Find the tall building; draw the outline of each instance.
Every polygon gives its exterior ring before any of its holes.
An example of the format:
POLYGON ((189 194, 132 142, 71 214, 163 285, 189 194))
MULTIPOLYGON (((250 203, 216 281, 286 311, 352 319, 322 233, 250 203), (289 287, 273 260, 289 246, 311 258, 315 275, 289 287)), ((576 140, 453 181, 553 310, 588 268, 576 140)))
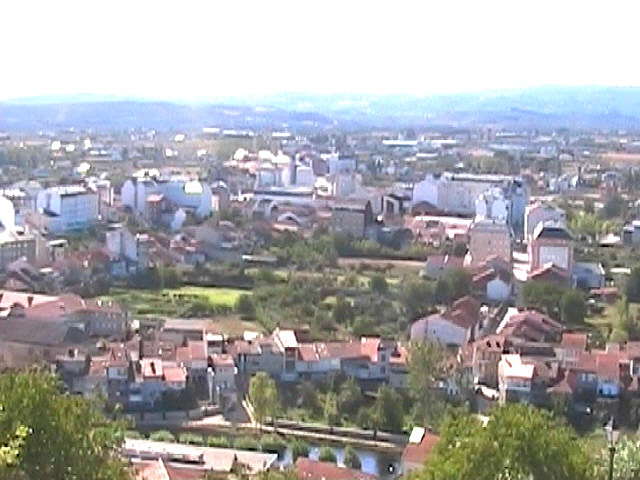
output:
POLYGON ((7 228, 0 230, 0 269, 4 269, 9 264, 21 258, 25 258, 31 263, 36 257, 36 240, 35 236, 29 233, 24 229, 19 227, 11 229, 7 228))
POLYGON ((485 261, 492 256, 496 256, 510 263, 512 257, 511 238, 511 231, 506 223, 498 220, 488 219, 479 219, 472 223, 469 230, 469 248, 467 264, 475 266, 485 261))
POLYGON ((84 230, 97 221, 99 217, 98 200, 98 193, 82 186, 59 186, 49 188, 38 193, 36 205, 38 211, 41 215, 43 227, 51 233, 61 233, 84 230))
POLYGON ((527 206, 525 210, 524 224, 525 236, 525 240, 530 241, 532 238, 535 230, 539 223, 555 222, 557 224, 566 228, 566 213, 561 209, 545 203, 536 202, 527 206))
POLYGON ((569 231, 561 224, 550 222, 544 223, 540 222, 537 226, 528 247, 529 263, 529 270, 532 272, 546 265, 550 264, 572 273, 573 267, 573 237, 569 231))
POLYGON ((144 175, 128 179, 124 184, 121 191, 122 203, 138 213, 145 216, 150 212, 149 199, 157 200, 158 198, 165 199, 175 207, 191 211, 198 217, 203 218, 211 214, 212 208, 212 194, 211 187, 202 182, 181 176, 175 176, 167 178, 144 175))

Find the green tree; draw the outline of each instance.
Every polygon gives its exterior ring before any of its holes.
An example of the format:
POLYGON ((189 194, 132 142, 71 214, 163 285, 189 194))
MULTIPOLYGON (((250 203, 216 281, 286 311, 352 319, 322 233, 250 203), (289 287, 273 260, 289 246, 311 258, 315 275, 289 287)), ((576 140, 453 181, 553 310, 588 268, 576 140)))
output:
POLYGON ((327 462, 336 463, 337 459, 335 453, 331 447, 325 446, 320 449, 319 454, 319 460, 323 462, 327 462))
POLYGON ((359 457, 354 449, 351 445, 346 445, 344 452, 344 464, 346 467, 358 470, 361 469, 361 461, 359 457))
MULTIPOLYGON (((623 436, 616 446, 616 451, 614 459, 613 480, 636 480, 640 478, 640 441, 634 438, 623 436)), ((598 478, 605 478, 608 474, 610 452, 608 448, 603 448, 599 456, 600 460, 595 464, 599 467, 598 478)))
POLYGON ((332 312, 332 318, 335 323, 339 325, 344 325, 350 322, 355 316, 355 311, 350 301, 339 295, 336 299, 332 312))
POLYGON ((372 292, 381 295, 385 295, 388 291, 388 286, 387 281, 384 275, 380 274, 375 274, 371 277, 369 286, 372 292))
POLYGON ((453 268, 446 271, 441 278, 449 284, 450 289, 452 296, 451 300, 456 300, 470 293, 472 276, 468 271, 462 268, 453 268))
POLYGON ((307 381, 303 381, 302 383, 298 385, 297 390, 299 401, 301 406, 306 409, 310 411, 313 415, 317 414, 321 408, 320 402, 317 390, 311 382, 307 381))
POLYGON ((413 415, 416 422, 423 426, 438 426, 444 414, 446 405, 436 389, 437 383, 451 373, 447 365, 443 348, 439 343, 426 341, 424 342, 414 342, 410 345, 409 354, 409 376, 408 383, 410 396, 413 402, 413 415))
POLYGON ((583 324, 587 311, 587 306, 583 295, 579 291, 573 290, 567 290, 562 296, 560 302, 560 309, 561 319, 564 325, 579 325, 583 324))
POLYGON ((326 393, 324 402, 323 411, 323 415, 325 423, 330 426, 331 432, 333 432, 333 428, 339 420, 339 414, 337 404, 337 395, 333 392, 330 391, 326 393))
POLYGON ((428 312, 433 305, 435 300, 433 284, 422 280, 414 280, 416 281, 411 281, 403 288, 402 301, 406 315, 410 319, 414 319, 428 312))
POLYGON ((619 194, 615 194, 610 197, 605 203, 600 213, 604 219, 610 219, 623 216, 626 211, 627 204, 625 200, 619 194))
POLYGON ((8 463, 19 450, 19 463, 11 474, 16 478, 23 476, 30 479, 67 480, 73 478, 91 480, 118 480, 129 478, 126 466, 115 454, 124 436, 123 426, 105 418, 98 403, 89 401, 84 398, 63 393, 56 377, 47 373, 32 371, 28 372, 11 372, 0 375, 0 404, 8 414, 0 416, 0 439, 3 439, 2 448, 3 463, 8 463), (27 435, 26 427, 31 433, 27 435))
POLYGON ((403 399, 395 390, 388 386, 384 385, 378 389, 376 399, 372 411, 372 417, 374 425, 377 430, 383 430, 393 432, 398 432, 402 431, 404 424, 403 399))
POLYGON ((255 419, 261 428, 265 421, 268 417, 275 418, 278 402, 277 392, 275 382, 269 375, 264 372, 260 372, 251 378, 249 386, 249 398, 253 407, 254 415, 255 419))
POLYGON ((626 282, 625 289, 625 293, 627 297, 630 302, 640 302, 640 267, 636 267, 632 269, 630 274, 626 282))
POLYGON ((550 412, 524 405, 509 404, 494 409, 486 426, 475 416, 462 415, 446 420, 441 431, 441 437, 428 463, 418 475, 417 479, 432 480, 446 479, 451 480, 541 479, 556 480, 581 479, 592 479, 594 470, 593 458, 572 430, 553 418, 550 412))
POLYGON ((309 457, 310 449, 308 444, 302 440, 298 439, 299 438, 294 438, 290 444, 292 459, 295 462, 296 459, 300 457, 309 457))
POLYGON ((343 413, 349 416, 355 416, 363 402, 363 398, 361 390, 357 383, 353 377, 350 377, 341 387, 338 394, 338 400, 337 398, 339 412, 343 413))
POLYGON ((593 199, 589 197, 586 197, 584 201, 583 209, 586 215, 587 214, 594 214, 595 212, 595 203, 593 199))
POLYGON ((237 299, 235 305, 235 309, 237 313, 244 317, 249 318, 255 318, 255 306, 252 299, 250 295, 246 294, 241 294, 237 299))
POLYGON ((158 431, 153 432, 149 435, 149 439, 153 441, 166 442, 175 442, 176 440, 175 436, 170 432, 167 430, 160 430, 158 431))
POLYGON ((449 304, 453 300, 454 294, 453 289, 451 285, 445 278, 441 277, 436 281, 435 290, 435 301, 439 304, 449 304))
POLYGON ((522 289, 521 300, 521 304, 524 308, 531 309, 535 309, 557 319, 560 315, 560 311, 559 307, 562 297, 567 289, 550 282, 541 282, 535 281, 525 283, 522 289))

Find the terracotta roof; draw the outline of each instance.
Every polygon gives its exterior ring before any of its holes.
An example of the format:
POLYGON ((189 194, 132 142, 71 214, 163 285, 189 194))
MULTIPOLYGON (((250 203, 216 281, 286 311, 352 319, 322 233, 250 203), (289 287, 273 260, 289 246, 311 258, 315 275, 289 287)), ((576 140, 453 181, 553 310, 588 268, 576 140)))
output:
POLYGON ((302 457, 295 461, 295 468, 298 479, 303 480, 373 480, 378 477, 360 471, 339 466, 334 463, 317 461, 302 457))
POLYGON ((108 365, 110 367, 129 367, 130 358, 128 352, 122 343, 118 345, 113 345, 110 347, 107 359, 108 365))
POLYGON ((468 329, 474 326, 477 322, 477 318, 474 317, 467 312, 462 310, 454 310, 456 311, 445 312, 441 317, 447 320, 462 328, 468 329))
POLYGON ((425 432, 420 444, 408 444, 405 448, 402 454, 401 461, 406 464, 417 465, 424 465, 429 456, 439 440, 439 435, 429 432, 425 432))
POLYGON ((569 271, 556 265, 552 263, 549 263, 533 271, 529 275, 529 279, 535 280, 542 279, 549 276, 554 277, 558 280, 563 281, 568 281, 571 275, 569 271))
POLYGON ((363 355, 369 358, 372 363, 378 362, 378 350, 380 346, 381 342, 380 338, 363 337, 361 340, 361 350, 363 355))
POLYGON ((183 363, 195 360, 207 361, 207 350, 205 341, 201 341, 189 340, 186 346, 182 347, 178 347, 176 350, 176 360, 183 363))
POLYGON ((596 371, 598 376, 601 377, 619 380, 620 374, 620 353, 597 352, 596 355, 596 371))
POLYGON ((137 465, 133 468, 134 472, 134 480, 171 480, 171 478, 166 470, 164 462, 160 459, 156 461, 147 463, 147 462, 137 465))
POLYGON ((235 364, 232 356, 228 354, 213 354, 212 359, 213 365, 216 366, 235 366, 235 364))
POLYGON ((168 382, 175 383, 182 383, 186 381, 186 372, 183 367, 175 366, 164 366, 163 368, 164 380, 168 382))
POLYGON ((259 342, 255 341, 236 340, 228 347, 228 351, 234 356, 240 354, 259 355, 261 352, 261 350, 259 342))
POLYGON ((554 385, 548 388, 547 391, 548 393, 557 394, 573 394, 573 386, 575 383, 575 373, 572 369, 563 373, 559 381, 554 385))
POLYGON ((566 348, 568 347, 574 349, 582 351, 586 351, 587 345, 587 333, 575 333, 563 332, 562 338, 561 345, 566 348))
POLYGON ((461 310, 467 313, 472 316, 476 316, 480 310, 481 304, 478 300, 468 295, 455 301, 451 306, 451 310, 461 310))
POLYGON ((625 352, 627 356, 627 358, 631 359, 636 358, 640 358, 640 341, 628 341, 625 347, 625 352))
POLYGON ((590 353, 584 353, 579 356, 575 369, 580 371, 591 372, 595 373, 597 368, 596 354, 590 353))
POLYGON ((142 358, 140 362, 141 371, 143 378, 163 378, 163 364, 161 359, 157 358, 142 358))

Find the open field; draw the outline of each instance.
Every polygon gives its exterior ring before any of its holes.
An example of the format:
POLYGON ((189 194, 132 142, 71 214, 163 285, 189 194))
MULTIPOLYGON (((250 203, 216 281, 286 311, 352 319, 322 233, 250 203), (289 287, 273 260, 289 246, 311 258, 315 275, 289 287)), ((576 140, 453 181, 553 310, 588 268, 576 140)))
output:
POLYGON ((177 289, 166 289, 162 291, 162 293, 178 299, 182 296, 194 296, 206 298, 212 305, 233 307, 241 294, 251 294, 251 290, 234 289, 236 288, 210 287, 184 286, 177 289))

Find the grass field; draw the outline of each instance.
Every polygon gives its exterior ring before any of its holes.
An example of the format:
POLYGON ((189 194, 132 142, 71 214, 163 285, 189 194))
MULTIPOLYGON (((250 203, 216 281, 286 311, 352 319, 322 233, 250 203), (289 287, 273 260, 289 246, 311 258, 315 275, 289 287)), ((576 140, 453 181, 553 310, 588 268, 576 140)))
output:
POLYGON ((251 290, 246 290, 231 288, 205 287, 187 286, 176 289, 166 289, 162 291, 163 294, 167 294, 173 297, 178 297, 182 295, 196 296, 206 298, 211 304, 215 305, 233 307, 235 304, 239 296, 243 294, 251 294, 251 290))

